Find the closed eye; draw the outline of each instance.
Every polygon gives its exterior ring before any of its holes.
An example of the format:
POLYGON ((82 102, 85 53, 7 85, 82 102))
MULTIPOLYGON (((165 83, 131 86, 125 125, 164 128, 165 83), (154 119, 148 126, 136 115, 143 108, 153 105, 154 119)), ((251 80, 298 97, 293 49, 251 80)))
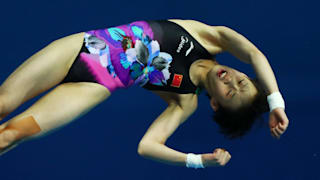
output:
POLYGON ((243 87, 241 88, 247 87, 248 84, 245 80, 244 78, 243 80, 239 81, 239 84, 243 87))
POLYGON ((245 80, 243 79, 239 81, 239 84, 244 84, 245 82, 245 80))

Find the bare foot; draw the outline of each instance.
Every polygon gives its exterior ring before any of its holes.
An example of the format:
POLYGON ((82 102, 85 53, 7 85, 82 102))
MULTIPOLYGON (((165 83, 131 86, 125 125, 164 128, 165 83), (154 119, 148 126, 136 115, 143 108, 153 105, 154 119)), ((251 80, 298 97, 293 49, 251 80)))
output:
POLYGON ((6 152, 11 149, 15 146, 19 136, 19 132, 17 130, 11 129, 5 129, 7 130, 3 130, 0 134, 0 155, 1 155, 5 152, 6 152))
POLYGON ((6 122, 1 125, 0 126, 0 155, 1 155, 15 147, 20 143, 25 140, 34 135, 40 132, 41 130, 39 126, 33 117, 34 116, 29 116, 19 119, 13 119, 6 122))

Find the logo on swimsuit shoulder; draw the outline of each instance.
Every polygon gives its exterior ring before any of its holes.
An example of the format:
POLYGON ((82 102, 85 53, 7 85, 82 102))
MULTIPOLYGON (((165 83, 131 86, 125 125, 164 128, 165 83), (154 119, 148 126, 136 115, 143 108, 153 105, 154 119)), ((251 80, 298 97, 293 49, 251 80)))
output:
POLYGON ((179 88, 181 85, 183 77, 183 75, 178 74, 174 74, 174 75, 171 85, 173 87, 179 88))
MULTIPOLYGON (((176 51, 178 53, 180 53, 182 49, 185 44, 185 43, 189 42, 188 38, 184 36, 181 36, 181 40, 178 47, 176 51)), ((186 52, 185 56, 188 56, 191 51, 194 47, 193 43, 194 42, 190 41, 190 47, 186 52)))

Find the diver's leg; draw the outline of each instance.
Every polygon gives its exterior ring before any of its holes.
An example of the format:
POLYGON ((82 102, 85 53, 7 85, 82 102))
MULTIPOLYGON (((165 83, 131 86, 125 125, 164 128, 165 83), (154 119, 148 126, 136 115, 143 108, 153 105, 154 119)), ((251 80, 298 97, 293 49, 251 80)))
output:
POLYGON ((110 92, 103 86, 95 83, 82 82, 80 83, 66 83, 58 86, 40 99, 28 109, 2 125, 0 129, 0 155, 2 154, 15 145, 24 140, 33 138, 42 135, 66 124, 84 114, 101 102, 110 96, 110 92))
POLYGON ((54 41, 41 50, 36 53, 29 58, 12 73, 3 83, 0 87, 0 120, 15 109, 24 102, 53 87, 63 80, 75 59, 79 52, 82 46, 84 33, 77 33, 54 41))

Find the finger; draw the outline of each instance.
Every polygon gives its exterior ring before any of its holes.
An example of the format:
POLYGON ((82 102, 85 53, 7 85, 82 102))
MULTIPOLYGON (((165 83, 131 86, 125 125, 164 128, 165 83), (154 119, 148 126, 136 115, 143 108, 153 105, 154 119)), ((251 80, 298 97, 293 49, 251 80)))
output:
POLYGON ((284 127, 286 126, 281 124, 283 123, 279 123, 277 127, 282 131, 284 132, 286 128, 284 127))
POLYGON ((277 131, 276 133, 275 128, 271 128, 273 129, 271 130, 273 135, 274 135, 275 138, 279 138, 279 134, 277 134, 277 131))
POLYGON ((279 136, 283 134, 283 133, 282 129, 281 131, 278 125, 275 129, 275 130, 278 134, 279 136))
POLYGON ((274 131, 277 139, 279 139, 281 135, 277 130, 278 129, 274 128, 274 131))
POLYGON ((228 153, 228 162, 230 160, 232 156, 230 155, 232 154, 228 153))
POLYGON ((276 138, 276 136, 273 130, 273 128, 271 128, 270 131, 272 137, 276 138))
POLYGON ((224 161, 227 155, 227 154, 224 150, 221 154, 221 158, 222 162, 224 161))
POLYGON ((283 130, 284 128, 284 132, 287 128, 288 126, 288 123, 280 123, 280 126, 283 130))
POLYGON ((222 164, 223 167, 228 161, 228 153, 226 150, 223 155, 222 164))
POLYGON ((231 157, 232 156, 228 153, 227 155, 226 162, 227 163, 230 161, 231 157))

